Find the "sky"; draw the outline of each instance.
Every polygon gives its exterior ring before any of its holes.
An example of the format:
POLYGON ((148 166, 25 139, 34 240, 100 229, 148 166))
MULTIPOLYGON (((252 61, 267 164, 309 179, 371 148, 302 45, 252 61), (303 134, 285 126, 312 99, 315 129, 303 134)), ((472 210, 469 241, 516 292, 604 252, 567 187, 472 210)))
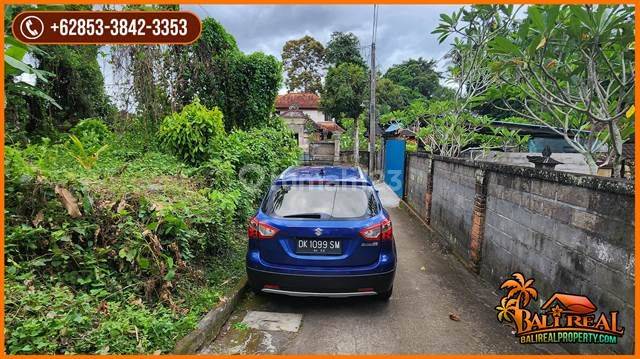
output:
MULTIPOLYGON (((333 31, 352 32, 360 38, 363 56, 368 63, 372 36, 373 18, 373 5, 182 5, 180 9, 192 11, 202 19, 212 17, 221 23, 235 38, 241 50, 246 53, 260 51, 274 56, 280 60, 282 48, 286 41, 309 35, 326 45, 333 31)), ((450 14, 461 6, 427 5, 380 5, 378 12, 378 22, 376 44, 376 60, 378 69, 384 73, 391 65, 401 63, 411 58, 421 57, 438 61, 438 71, 445 71, 446 61, 443 57, 450 48, 448 40, 439 45, 437 37, 430 32, 439 24, 439 14, 444 13, 450 14)), ((98 58, 104 76, 107 91, 120 107, 124 106, 116 100, 112 69, 107 58, 98 58)), ((287 93, 284 83, 279 93, 287 93)), ((441 80, 443 85, 451 85, 441 80)))
MULTIPOLYGON (((358 36, 363 47, 367 47, 371 44, 373 20, 373 5, 183 5, 182 9, 192 11, 202 18, 212 17, 221 23, 236 39, 241 50, 248 53, 258 51, 273 55, 280 59, 281 50, 286 41, 309 35, 326 45, 333 31, 352 32, 358 36)), ((448 44, 438 44, 437 37, 429 33, 437 26, 440 13, 450 14, 460 6, 422 5, 380 5, 379 9, 376 48, 376 60, 380 69, 384 71, 394 64, 400 63, 410 58, 420 57, 439 60, 439 68, 444 69, 445 62, 441 59, 449 48, 448 44)), ((369 59, 369 48, 363 50, 364 59, 369 59)))

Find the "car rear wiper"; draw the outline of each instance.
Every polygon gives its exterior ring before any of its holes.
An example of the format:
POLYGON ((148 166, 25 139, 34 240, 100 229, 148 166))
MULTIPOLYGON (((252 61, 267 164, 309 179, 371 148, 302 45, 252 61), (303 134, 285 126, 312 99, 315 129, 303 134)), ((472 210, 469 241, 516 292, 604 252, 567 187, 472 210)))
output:
POLYGON ((323 217, 323 214, 321 213, 302 213, 298 214, 294 214, 286 215, 282 216, 285 218, 315 218, 319 219, 323 217))

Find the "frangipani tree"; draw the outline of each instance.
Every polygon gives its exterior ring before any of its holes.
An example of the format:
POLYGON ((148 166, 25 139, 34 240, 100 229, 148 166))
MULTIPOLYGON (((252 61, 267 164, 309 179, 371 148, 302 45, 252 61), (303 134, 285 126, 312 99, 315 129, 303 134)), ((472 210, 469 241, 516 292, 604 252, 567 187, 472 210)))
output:
POLYGON ((449 15, 445 14, 440 14, 441 22, 432 33, 438 34, 440 43, 453 36, 452 48, 447 55, 450 64, 446 80, 456 88, 454 99, 457 112, 462 113, 469 110, 499 80, 490 67, 489 44, 498 37, 506 36, 514 27, 516 23, 516 16, 520 8, 515 8, 511 5, 479 5, 461 9, 449 15))
POLYGON ((501 98, 507 108, 521 116, 545 125, 564 137, 575 150, 583 155, 593 174, 597 172, 596 154, 606 149, 609 155, 600 166, 613 162, 615 177, 620 176, 622 164, 622 144, 633 134, 635 73, 634 68, 634 7, 625 5, 607 5, 561 6, 552 5, 548 6, 532 6, 527 9, 527 15, 516 31, 498 36, 490 41, 491 69, 501 80, 489 94, 495 98, 501 98))

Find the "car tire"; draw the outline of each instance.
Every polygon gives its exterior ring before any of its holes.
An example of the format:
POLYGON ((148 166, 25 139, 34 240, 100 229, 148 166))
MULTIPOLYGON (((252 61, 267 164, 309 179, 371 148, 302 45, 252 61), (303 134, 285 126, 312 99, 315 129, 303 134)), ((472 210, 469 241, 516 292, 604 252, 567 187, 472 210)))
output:
POLYGON ((393 287, 392 287, 386 292, 378 293, 377 298, 383 301, 389 301, 393 291, 393 287))

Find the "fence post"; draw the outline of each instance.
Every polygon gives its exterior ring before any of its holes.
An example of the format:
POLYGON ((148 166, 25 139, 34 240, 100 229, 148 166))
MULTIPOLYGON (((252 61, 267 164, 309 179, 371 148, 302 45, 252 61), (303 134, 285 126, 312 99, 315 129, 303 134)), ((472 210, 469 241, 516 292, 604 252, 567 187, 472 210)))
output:
POLYGON ((426 180, 425 199, 424 197, 425 205, 425 223, 430 226, 431 222, 431 210, 433 187, 434 158, 428 158, 427 162, 426 175, 426 180))
POLYGON ((486 205, 487 189, 486 172, 482 169, 477 169, 475 172, 475 195, 472 216, 472 223, 470 237, 470 256, 472 268, 477 274, 480 269, 482 247, 484 236, 484 228, 486 213, 486 205))

